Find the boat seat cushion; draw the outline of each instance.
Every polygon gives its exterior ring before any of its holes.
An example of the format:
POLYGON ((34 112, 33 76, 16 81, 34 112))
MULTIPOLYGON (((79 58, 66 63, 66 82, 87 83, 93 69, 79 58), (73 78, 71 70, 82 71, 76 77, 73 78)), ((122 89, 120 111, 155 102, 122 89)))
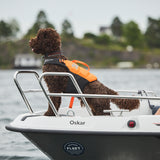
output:
POLYGON ((153 106, 152 113, 153 115, 157 112, 160 107, 160 106, 155 106, 154 108, 153 106))

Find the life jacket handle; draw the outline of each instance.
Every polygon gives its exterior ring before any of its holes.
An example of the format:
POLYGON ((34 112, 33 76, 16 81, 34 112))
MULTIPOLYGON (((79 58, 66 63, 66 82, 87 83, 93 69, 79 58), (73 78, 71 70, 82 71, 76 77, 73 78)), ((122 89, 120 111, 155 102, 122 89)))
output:
POLYGON ((90 68, 89 65, 84 62, 77 60, 72 60, 72 62, 81 64, 87 67, 89 72, 90 68))

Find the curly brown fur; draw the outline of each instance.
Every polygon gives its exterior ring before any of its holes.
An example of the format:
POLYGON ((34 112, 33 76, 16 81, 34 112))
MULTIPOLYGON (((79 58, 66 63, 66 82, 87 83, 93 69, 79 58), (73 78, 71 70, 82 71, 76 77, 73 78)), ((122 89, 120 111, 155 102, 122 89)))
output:
POLYGON ((29 43, 29 44, 33 51, 34 52, 37 54, 40 54, 45 55, 49 53, 55 52, 56 51, 60 51, 61 47, 61 39, 59 35, 56 31, 56 30, 49 28, 45 29, 40 29, 38 32, 36 37, 31 39, 29 43))
MULTIPOLYGON (((49 54, 61 59, 67 59, 65 56, 61 55, 56 55, 55 52, 61 51, 61 39, 59 35, 55 30, 51 28, 46 28, 48 29, 40 29, 38 32, 36 37, 31 39, 29 43, 30 46, 35 53, 45 55, 49 54)), ((102 111, 106 109, 110 109, 110 102, 112 102, 116 104, 119 108, 127 109, 131 110, 136 109, 139 107, 139 100, 119 99, 113 99, 93 98, 88 98, 86 99, 94 115, 108 115, 102 111)), ((68 77, 54 76, 45 76, 44 79, 48 87, 49 92, 56 93, 60 93, 64 92, 67 85, 68 77)), ((92 82, 85 86, 83 93, 92 94, 101 94, 118 95, 118 93, 111 89, 110 89, 97 80, 97 81, 92 82)), ((58 65, 47 64, 43 66, 43 72, 68 72, 66 68, 63 67, 58 65)), ((61 102, 61 97, 51 97, 51 99, 57 110, 59 109, 61 102)), ((45 114, 46 116, 50 116, 54 115, 54 114, 50 106, 49 105, 48 110, 45 114)), ((81 105, 83 105, 83 103, 81 100, 81 105)))

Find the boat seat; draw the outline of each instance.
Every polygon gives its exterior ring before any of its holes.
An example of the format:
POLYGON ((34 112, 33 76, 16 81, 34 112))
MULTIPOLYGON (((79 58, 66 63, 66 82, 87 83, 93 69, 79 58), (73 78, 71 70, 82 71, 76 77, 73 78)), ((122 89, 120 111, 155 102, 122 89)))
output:
POLYGON ((160 106, 156 106, 152 108, 152 113, 153 115, 157 113, 156 112, 160 109, 160 106))

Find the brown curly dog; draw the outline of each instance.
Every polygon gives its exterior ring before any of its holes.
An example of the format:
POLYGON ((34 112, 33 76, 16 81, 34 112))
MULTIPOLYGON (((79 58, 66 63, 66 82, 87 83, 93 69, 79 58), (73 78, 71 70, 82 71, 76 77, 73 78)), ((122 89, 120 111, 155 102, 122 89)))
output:
MULTIPOLYGON (((55 30, 51 28, 46 28, 48 29, 40 29, 38 32, 36 37, 31 39, 29 43, 30 47, 31 47, 33 52, 37 54, 41 54, 47 58, 56 58, 64 60, 68 59, 63 55, 61 53, 61 39, 59 35, 55 30)), ((140 103, 139 100, 119 99, 88 98, 86 98, 87 101, 94 115, 108 115, 108 113, 104 113, 103 110, 111 109, 110 108, 110 102, 114 103, 115 104, 121 109, 127 109, 131 111, 131 110, 136 109, 138 108, 140 103)), ((64 92, 67 86, 68 81, 68 77, 54 76, 48 76, 44 77, 46 83, 48 87, 49 92, 54 93, 60 93, 64 92)), ((119 94, 115 91, 105 86, 100 82, 97 80, 87 84, 82 92, 86 94, 104 94, 113 95, 117 95, 119 94)), ((44 64, 43 67, 43 72, 68 72, 68 70, 64 67, 59 65, 53 64, 44 64)), ((61 97, 51 97, 51 99, 57 110, 57 112, 59 108, 61 103, 61 97)), ((53 116, 54 114, 50 106, 49 105, 47 112, 44 114, 47 116, 53 116)), ((81 101, 81 105, 83 104, 81 101)))

